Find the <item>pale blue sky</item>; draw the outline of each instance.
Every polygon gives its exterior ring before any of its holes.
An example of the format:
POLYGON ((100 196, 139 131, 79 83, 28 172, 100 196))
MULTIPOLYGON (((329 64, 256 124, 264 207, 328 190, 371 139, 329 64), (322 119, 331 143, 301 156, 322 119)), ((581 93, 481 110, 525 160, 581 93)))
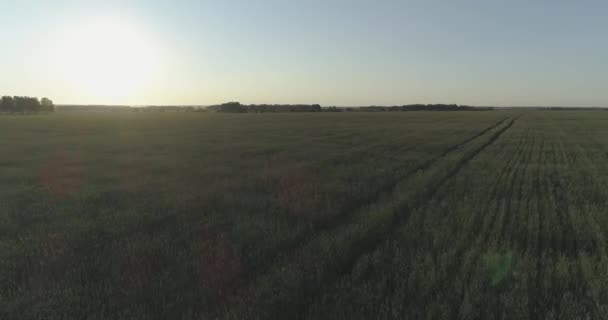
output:
POLYGON ((230 1, 4 1, 0 1, 0 40, 0 94, 49 96, 58 103, 207 104, 236 100, 246 103, 319 103, 325 105, 350 105, 428 103, 451 103, 481 105, 529 105, 608 106, 608 36, 608 3, 604 1, 493 1, 433 0, 415 1, 333 1, 329 0, 293 1, 252 0, 230 1), (113 24, 121 25, 107 32, 86 30, 106 30, 113 24), (89 28, 91 20, 100 28, 89 28), (80 47, 87 58, 79 58, 80 47))

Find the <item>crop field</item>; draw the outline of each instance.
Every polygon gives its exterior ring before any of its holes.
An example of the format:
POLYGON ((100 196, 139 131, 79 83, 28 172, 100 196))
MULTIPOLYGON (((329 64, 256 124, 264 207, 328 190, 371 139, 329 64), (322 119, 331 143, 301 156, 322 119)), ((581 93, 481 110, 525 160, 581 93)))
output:
POLYGON ((601 319, 608 315, 608 111, 547 111, 511 109, 506 111, 261 114, 87 112, 59 112, 50 115, 0 116, 0 319, 601 319))

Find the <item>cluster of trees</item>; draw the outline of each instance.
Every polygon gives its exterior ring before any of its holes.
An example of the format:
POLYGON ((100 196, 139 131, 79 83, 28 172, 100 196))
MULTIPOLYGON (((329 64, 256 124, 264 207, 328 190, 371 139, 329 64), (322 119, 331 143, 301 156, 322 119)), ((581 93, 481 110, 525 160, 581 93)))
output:
POLYGON ((55 108, 53 103, 51 99, 45 98, 39 99, 35 97, 17 96, 3 96, 0 100, 0 113, 21 113, 26 114, 26 113, 49 112, 53 112, 55 108))
POLYGON ((244 105, 238 102, 231 102, 207 107, 208 112, 209 111, 235 113, 263 113, 270 112, 274 113, 283 112, 319 112, 323 111, 320 105, 316 104, 311 105, 301 104, 272 104, 274 105, 266 104, 260 104, 244 105))

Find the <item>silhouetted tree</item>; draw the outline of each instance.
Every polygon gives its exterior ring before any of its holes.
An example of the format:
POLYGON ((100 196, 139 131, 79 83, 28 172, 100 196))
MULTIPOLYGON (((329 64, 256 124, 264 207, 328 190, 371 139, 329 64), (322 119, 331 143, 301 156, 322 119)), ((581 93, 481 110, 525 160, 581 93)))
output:
POLYGON ((3 112, 11 113, 14 112, 15 107, 15 103, 13 97, 9 96, 3 96, 0 103, 0 111, 3 112))
POLYGON ((232 113, 240 113, 245 112, 247 111, 245 107, 238 102, 229 102, 227 103, 221 104, 208 107, 209 111, 225 112, 232 113))
POLYGON ((54 111, 54 106, 53 101, 45 97, 44 97, 40 100, 41 110, 42 111, 50 112, 54 111))
POLYGON ((343 111, 341 110, 335 106, 330 106, 332 107, 328 107, 323 110, 323 111, 328 112, 339 112, 343 111))

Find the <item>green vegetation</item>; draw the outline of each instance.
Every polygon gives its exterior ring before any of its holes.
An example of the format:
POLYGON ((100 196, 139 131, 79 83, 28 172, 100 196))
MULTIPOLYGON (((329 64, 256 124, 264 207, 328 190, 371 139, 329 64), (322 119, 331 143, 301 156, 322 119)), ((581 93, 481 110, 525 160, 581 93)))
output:
POLYGON ((48 116, 0 117, 0 201, 0 319, 403 319, 488 319, 603 318, 608 312, 608 259, 606 249, 608 193, 608 130, 604 128, 608 113, 601 111, 507 111, 477 112, 329 113, 270 114, 87 112, 58 112, 48 116))
POLYGON ((0 113, 8 113, 12 114, 17 113, 26 114, 42 112, 54 112, 54 105, 51 99, 45 98, 40 99, 33 97, 13 96, 2 96, 0 100, 0 113))

